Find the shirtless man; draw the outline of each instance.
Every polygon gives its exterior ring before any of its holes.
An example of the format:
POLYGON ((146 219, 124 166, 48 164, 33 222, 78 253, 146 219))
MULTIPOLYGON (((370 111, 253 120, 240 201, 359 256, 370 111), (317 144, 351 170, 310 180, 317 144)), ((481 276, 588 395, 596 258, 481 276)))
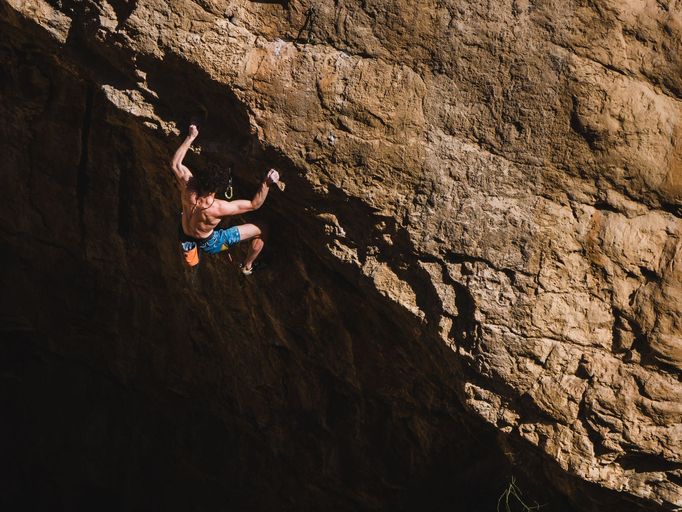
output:
POLYGON ((199 263, 198 249, 210 254, 216 254, 242 241, 252 240, 241 271, 248 276, 253 272, 253 263, 263 248, 263 227, 256 223, 249 223, 224 229, 215 229, 221 220, 230 216, 238 215, 256 210, 262 206, 269 192, 269 186, 278 182, 280 174, 272 168, 252 199, 227 201, 215 197, 222 178, 214 172, 207 171, 194 176, 182 162, 193 141, 199 135, 196 125, 190 125, 189 134, 175 153, 172 162, 172 168, 177 180, 181 195, 182 206, 181 233, 181 243, 186 262, 191 267, 199 263))

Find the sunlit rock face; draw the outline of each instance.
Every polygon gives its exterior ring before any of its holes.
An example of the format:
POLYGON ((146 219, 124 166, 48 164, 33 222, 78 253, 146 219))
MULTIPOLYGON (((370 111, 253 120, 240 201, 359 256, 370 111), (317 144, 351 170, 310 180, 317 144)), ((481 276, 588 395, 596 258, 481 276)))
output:
POLYGON ((70 510, 96 505, 113 510, 321 510, 492 510, 511 473, 555 510, 674 510, 682 506, 682 219, 682 5, 676 1, 353 2, 93 1, 5 0, 0 6, 2 181, 2 396, 7 417, 1 427, 7 503, 70 510), (260 214, 271 225, 267 271, 246 280, 226 257, 205 257, 195 272, 183 268, 176 239, 179 203, 167 162, 192 117, 202 125, 189 166, 233 165, 238 195, 249 196, 268 167, 279 167, 288 189, 272 192, 260 214))

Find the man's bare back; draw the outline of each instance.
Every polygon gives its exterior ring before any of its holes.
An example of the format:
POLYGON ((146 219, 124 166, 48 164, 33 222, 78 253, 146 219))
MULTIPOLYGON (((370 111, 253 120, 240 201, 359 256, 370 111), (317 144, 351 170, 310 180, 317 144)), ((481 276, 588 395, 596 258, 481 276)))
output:
POLYGON ((216 226, 220 223, 222 219, 219 215, 222 200, 208 197, 201 197, 195 192, 189 189, 186 184, 180 184, 181 189, 182 215, 182 226, 185 233, 190 236, 199 239, 203 239, 209 237, 216 226))
POLYGON ((217 187, 208 173, 195 177, 183 163, 184 156, 198 134, 196 126, 190 125, 189 134, 173 156, 172 167, 181 194, 182 212, 182 230, 185 236, 182 243, 186 258, 190 265, 198 264, 198 253, 192 263, 187 256, 187 250, 194 242, 203 252, 216 253, 226 249, 231 245, 251 239, 249 251, 243 266, 243 273, 250 274, 254 261, 263 248, 263 226, 258 223, 244 224, 226 229, 217 229, 218 224, 225 218, 250 212, 260 208, 268 195, 269 185, 279 182, 279 173, 272 168, 254 196, 251 200, 224 201, 215 197, 217 187))

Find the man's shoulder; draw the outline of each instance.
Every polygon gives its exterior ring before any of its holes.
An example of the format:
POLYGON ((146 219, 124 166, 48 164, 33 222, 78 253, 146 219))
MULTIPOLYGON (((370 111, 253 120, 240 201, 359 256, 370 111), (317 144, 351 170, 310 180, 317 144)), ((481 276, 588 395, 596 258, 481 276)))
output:
POLYGON ((181 176, 176 175, 175 177, 176 179, 176 183, 179 189, 182 190, 187 190, 190 177, 185 175, 181 176))
POLYGON ((213 203, 206 211, 209 215, 213 215, 219 218, 223 218, 227 216, 231 215, 230 210, 230 204, 233 202, 222 199, 216 198, 213 203))
POLYGON ((177 185, 180 193, 183 200, 184 201, 196 202, 196 198, 194 197, 194 193, 187 185, 187 183, 183 183, 179 181, 177 185))
POLYGON ((213 203, 207 211, 209 213, 222 216, 226 206, 227 206, 231 203, 223 199, 219 199, 216 197, 213 201, 213 203))

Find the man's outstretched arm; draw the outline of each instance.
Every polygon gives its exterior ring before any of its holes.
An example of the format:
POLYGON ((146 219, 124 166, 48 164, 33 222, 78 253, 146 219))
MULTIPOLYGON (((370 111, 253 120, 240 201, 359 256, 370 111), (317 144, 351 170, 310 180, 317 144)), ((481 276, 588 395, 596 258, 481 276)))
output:
POLYGON ((184 158, 189 148, 198 135, 198 128, 194 125, 190 125, 188 135, 175 153, 172 160, 172 169, 177 179, 182 183, 187 183, 192 176, 190 171, 183 163, 184 158))
POLYGON ((275 170, 271 168, 265 180, 262 182, 252 200, 221 201, 219 205, 219 215, 222 217, 241 214, 256 210, 262 206, 268 194, 270 185, 277 183, 279 180, 279 173, 275 170))

